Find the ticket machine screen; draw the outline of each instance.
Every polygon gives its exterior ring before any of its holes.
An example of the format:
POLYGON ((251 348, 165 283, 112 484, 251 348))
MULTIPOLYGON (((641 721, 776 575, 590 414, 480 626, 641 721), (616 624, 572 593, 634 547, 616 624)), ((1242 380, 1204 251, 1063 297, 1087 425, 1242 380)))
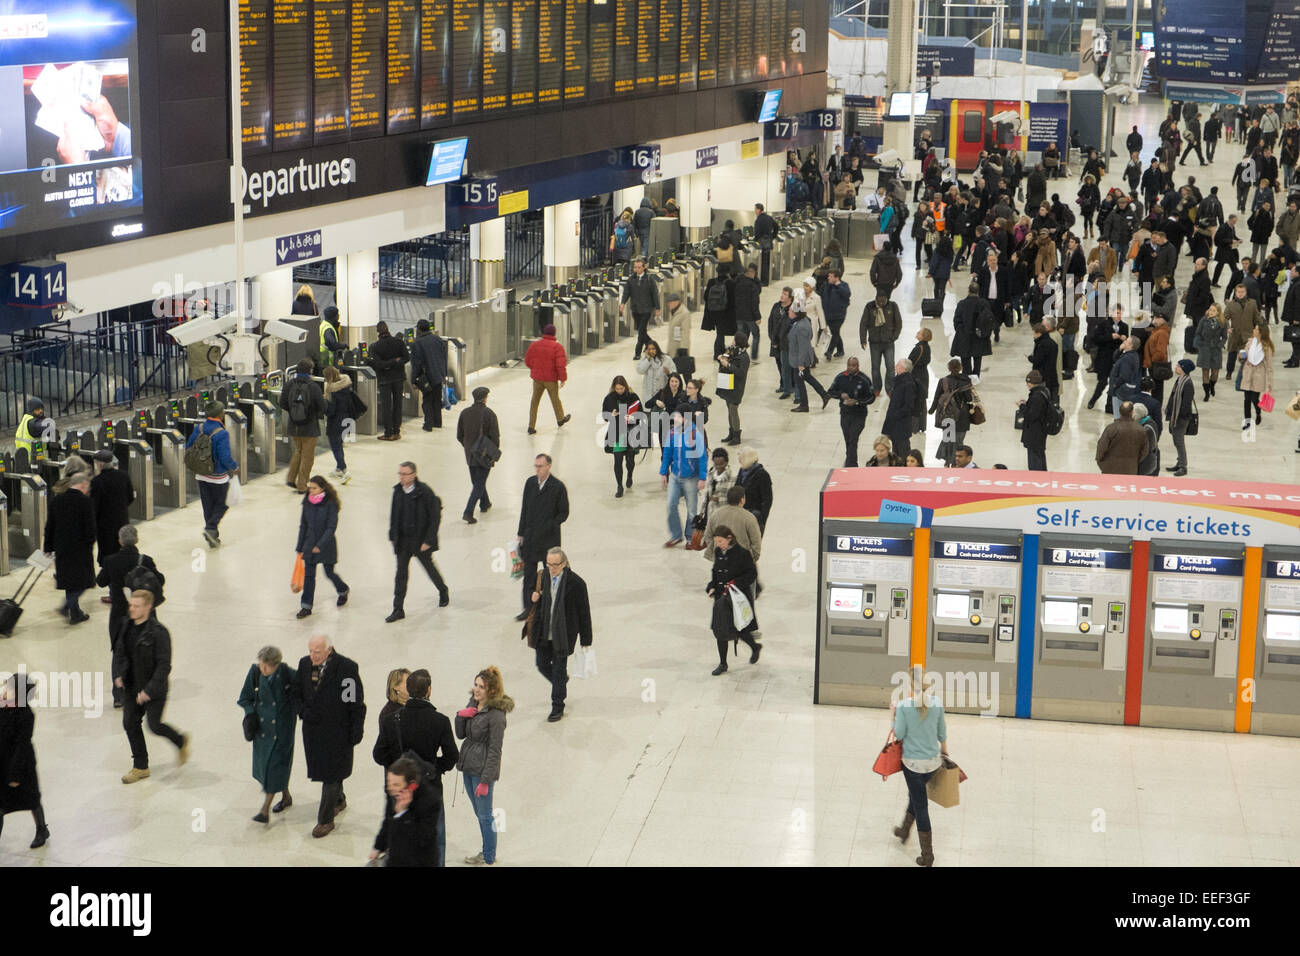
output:
POLYGON ((935 616, 944 618, 965 619, 970 617, 969 602, 969 596, 964 594, 944 593, 936 593, 935 606, 935 616))
POLYGON ((1272 642, 1277 641, 1300 642, 1300 615, 1271 612, 1266 615, 1266 640, 1272 642))
POLYGON ((1077 606, 1075 602, 1069 601, 1044 600, 1043 623, 1044 627, 1052 629, 1074 629, 1076 625, 1076 618, 1077 606))
POLYGON ((863 610, 863 590, 858 587, 838 587, 832 586, 829 590, 829 609, 835 611, 859 613, 863 610))
POLYGON ((1189 629, 1188 622, 1188 610, 1184 607, 1162 607, 1156 606, 1154 610, 1153 621, 1153 630, 1157 632, 1177 634, 1187 634, 1189 629))

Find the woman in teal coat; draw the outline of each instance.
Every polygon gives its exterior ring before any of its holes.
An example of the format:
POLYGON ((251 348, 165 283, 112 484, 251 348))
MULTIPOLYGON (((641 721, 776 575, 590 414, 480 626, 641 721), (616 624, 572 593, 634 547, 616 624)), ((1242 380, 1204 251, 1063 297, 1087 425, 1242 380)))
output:
POLYGON ((259 650, 257 662, 250 668, 238 700, 247 718, 255 715, 257 726, 253 740, 252 775, 262 786, 265 797, 263 806, 253 820, 264 824, 269 822, 268 812, 281 813, 293 804, 288 786, 293 760, 296 725, 296 716, 290 700, 290 687, 295 675, 294 670, 283 662, 281 651, 272 645, 259 650), (282 799, 272 807, 272 799, 276 793, 282 793, 282 799))

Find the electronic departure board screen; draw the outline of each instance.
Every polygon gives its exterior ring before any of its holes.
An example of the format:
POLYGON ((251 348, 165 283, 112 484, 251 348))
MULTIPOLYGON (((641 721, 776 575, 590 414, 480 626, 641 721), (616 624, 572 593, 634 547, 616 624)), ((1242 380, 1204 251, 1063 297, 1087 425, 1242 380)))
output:
POLYGON ((739 81, 739 71, 737 67, 738 44, 737 39, 737 17, 742 0, 719 0, 718 5, 719 12, 718 19, 717 86, 723 87, 734 85, 739 81))
POLYGON ((766 79, 769 72, 769 58, 770 22, 773 7, 778 5, 770 0, 753 0, 754 12, 750 27, 746 32, 752 34, 754 46, 754 79, 766 79))
POLYGON ((384 133, 386 17, 386 5, 384 0, 354 0, 351 7, 349 50, 349 97, 348 124, 350 138, 357 139, 380 135, 384 133))
POLYGON ((566 103, 577 103, 587 100, 588 45, 587 16, 588 0, 565 0, 564 28, 565 42, 564 67, 564 98, 566 103))
POLYGON ((240 38, 241 52, 240 77, 242 140, 244 150, 251 152, 269 150, 271 146, 271 109, 269 76, 271 39, 270 32, 270 0, 240 0, 240 38))
POLYGON ((420 90, 416 71, 419 51, 419 17, 418 0, 389 0, 387 22, 387 132, 391 134, 410 131, 419 128, 420 90))
POLYGON ((481 98, 481 110, 485 116, 504 112, 509 106, 510 57, 511 53, 510 40, 512 25, 510 0, 483 0, 483 64, 481 98))
POLYGON ((531 109, 537 105, 538 65, 537 59, 538 39, 538 0, 515 0, 511 5, 511 61, 510 104, 512 108, 531 109))
POLYGON ((638 50, 637 42, 638 30, 638 0, 615 0, 614 49, 614 92, 617 97, 635 92, 638 50))
POLYGON ((718 85, 718 32, 719 0, 699 0, 699 56, 697 68, 697 83, 699 89, 712 89, 718 85))
POLYGON ((275 149, 310 146, 311 132, 308 121, 311 95, 311 0, 272 0, 272 38, 274 54, 272 60, 272 117, 275 149))
POLYGON ((564 56, 564 0, 538 0, 538 105, 543 106, 561 103, 563 88, 564 56))
POLYGON ((737 19, 733 28, 736 38, 735 56, 736 62, 735 82, 743 84, 754 81, 757 77, 756 58, 758 51, 754 29, 749 28, 755 21, 757 0, 738 0, 737 9, 737 19))
POLYGON ((313 35, 313 142, 318 145, 347 140, 348 134, 349 81, 348 76, 350 0, 314 0, 313 35))
POLYGON ((783 46, 785 61, 785 76, 797 76, 803 74, 803 66, 802 53, 795 50, 791 33, 792 29, 803 26, 805 0, 789 0, 785 3, 786 11, 786 26, 783 36, 783 46))
POLYGON ((789 46, 786 26, 788 12, 786 0, 771 0, 770 9, 768 69, 768 79, 786 77, 786 51, 789 46))
POLYGON ((591 0, 588 15, 588 53, 589 67, 587 87, 588 99, 593 102, 610 99, 614 92, 614 35, 615 7, 614 0, 591 0))
POLYGON ((699 36, 700 0, 681 0, 681 16, 679 25, 678 90, 682 92, 696 90, 699 53, 699 36))
POLYGON ((483 30, 481 0, 452 0, 452 37, 453 87, 452 102, 453 120, 460 121, 475 118, 479 113, 482 83, 483 57, 483 30))
POLYGON ((680 0, 660 0, 659 5, 658 79, 657 88, 660 93, 676 91, 678 78, 680 0))
POLYGON ((659 28, 658 24, 660 0, 638 0, 636 60, 636 93, 652 93, 657 89, 658 77, 657 69, 659 28))
POLYGON ((419 45, 420 55, 419 78, 419 128, 426 129, 449 123, 451 114, 451 81, 452 63, 447 53, 451 48, 451 0, 421 0, 419 23, 419 45))

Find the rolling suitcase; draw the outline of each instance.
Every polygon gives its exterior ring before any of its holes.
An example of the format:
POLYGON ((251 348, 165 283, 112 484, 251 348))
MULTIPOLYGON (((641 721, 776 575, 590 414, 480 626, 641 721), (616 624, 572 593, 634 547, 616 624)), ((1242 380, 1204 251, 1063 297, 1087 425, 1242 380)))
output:
POLYGON ((29 569, 27 575, 12 598, 0 600, 0 636, 9 638, 22 613, 21 604, 30 593, 41 576, 51 563, 42 552, 38 552, 28 559, 29 569), (41 557, 37 560, 33 560, 37 555, 41 557))
POLYGON ((927 318, 940 317, 942 314, 942 300, 935 298, 926 298, 922 300, 921 307, 922 316, 927 318))

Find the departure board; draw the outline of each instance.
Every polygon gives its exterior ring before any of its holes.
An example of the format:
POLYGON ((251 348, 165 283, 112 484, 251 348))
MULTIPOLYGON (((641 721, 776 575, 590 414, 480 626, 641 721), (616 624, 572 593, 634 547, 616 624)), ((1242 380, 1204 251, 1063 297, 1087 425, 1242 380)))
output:
POLYGON ((353 0, 351 11, 349 55, 349 100, 348 121, 350 138, 357 139, 384 134, 385 43, 386 39, 385 27, 386 5, 384 0, 353 0))
POLYGON ((658 19, 660 0, 638 0, 638 29, 636 51, 636 93, 653 93, 657 88, 658 80, 657 61, 658 63, 659 33, 658 19))
POLYGON ((588 0, 565 0, 564 27, 565 44, 564 49, 564 99, 566 103, 576 103, 585 101, 587 97, 588 52, 587 21, 588 0))
POLYGON ((740 0, 719 0, 719 10, 718 19, 717 86, 722 87, 734 85, 739 81, 739 71, 737 67, 738 44, 737 39, 737 22, 738 12, 741 4, 740 0))
POLYGON ((614 31, 614 93, 618 96, 634 93, 636 85, 637 51, 637 24, 638 0, 614 0, 616 5, 614 31))
POLYGON ((510 0, 483 0, 483 58, 481 108, 484 114, 500 113, 509 107, 510 53, 510 41, 512 26, 510 0))
POLYGON ((588 53, 589 67, 587 87, 587 100, 594 102, 609 99, 613 94, 614 27, 615 12, 613 0, 591 0, 588 12, 588 53))
POLYGON ((318 145, 346 140, 348 136, 348 118, 349 90, 348 73, 350 0, 315 0, 313 15, 313 142, 318 145))
POLYGON ((699 89, 710 89, 716 87, 718 80, 718 18, 719 0, 699 0, 699 47, 697 71, 697 83, 699 89))
POLYGON ((290 148, 310 145, 311 133, 308 121, 311 95, 311 5, 309 0, 272 0, 272 32, 274 51, 272 62, 272 107, 274 148, 290 148))
POLYGON ((387 19, 388 30, 386 47, 387 61, 386 101, 387 105, 387 132, 391 134, 413 130, 419 127, 419 87, 416 70, 418 61, 419 19, 418 0, 389 0, 387 19))
POLYGON ((786 61, 785 76, 797 76, 803 74, 803 67, 802 54, 794 49, 793 38, 790 32, 796 27, 802 27, 804 20, 804 10, 805 0, 786 0, 786 13, 787 19, 784 37, 784 56, 786 61))
POLYGON ((768 79, 780 78, 787 75, 787 51, 789 47, 789 36, 786 26, 788 13, 786 0, 772 0, 771 4, 768 64, 768 79))
POLYGON ((753 0, 754 12, 751 28, 745 31, 753 36, 754 48, 753 64, 754 70, 753 78, 759 80, 766 79, 769 74, 769 57, 770 23, 772 8, 779 4, 771 0, 753 0))
POLYGON ((512 109, 531 109, 537 105, 537 72, 538 0, 515 0, 511 5, 511 27, 510 104, 512 109))
POLYGON ((240 0, 240 74, 242 139, 243 149, 252 152, 271 149, 271 112, 269 72, 271 34, 270 27, 270 0, 240 0))
POLYGON ((660 0, 659 7, 658 82, 657 86, 658 92, 671 92, 677 90, 679 47, 679 24, 680 0, 660 0))
POLYGON ((681 0, 679 28, 678 79, 677 89, 682 92, 696 90, 699 46, 698 32, 699 26, 700 0, 681 0))
POLYGON ((538 0, 538 104, 542 106, 559 104, 562 98, 564 66, 564 0, 538 0))
POLYGON ((737 18, 733 27, 736 40, 735 50, 736 70, 735 82, 739 84, 749 83, 757 79, 756 60, 758 50, 755 40, 755 33, 751 26, 755 21, 757 4, 756 0, 739 0, 737 18))
POLYGON ((451 82, 452 62, 449 54, 451 49, 451 0, 422 0, 419 22, 419 126, 424 130, 449 123, 451 115, 451 82))
POLYGON ((479 112, 483 78, 483 23, 481 0, 452 0, 452 45, 453 79, 452 108, 454 121, 463 121, 477 116, 479 112))

